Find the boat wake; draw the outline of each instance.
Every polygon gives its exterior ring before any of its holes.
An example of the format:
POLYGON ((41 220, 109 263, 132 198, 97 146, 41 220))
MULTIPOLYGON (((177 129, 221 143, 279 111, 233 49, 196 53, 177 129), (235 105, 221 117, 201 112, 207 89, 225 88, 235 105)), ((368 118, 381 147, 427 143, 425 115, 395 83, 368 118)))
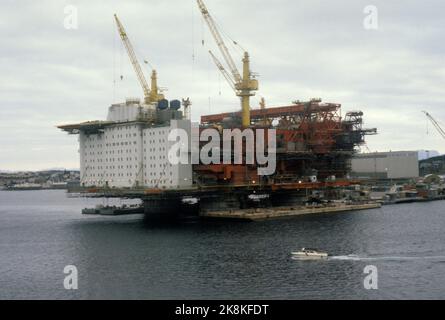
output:
POLYGON ((410 256, 384 256, 366 257, 350 254, 352 255, 347 255, 331 256, 327 258, 330 260, 338 260, 361 261, 392 261, 390 260, 399 261, 423 260, 427 260, 444 261, 445 263, 445 256, 420 256, 416 257, 410 256))

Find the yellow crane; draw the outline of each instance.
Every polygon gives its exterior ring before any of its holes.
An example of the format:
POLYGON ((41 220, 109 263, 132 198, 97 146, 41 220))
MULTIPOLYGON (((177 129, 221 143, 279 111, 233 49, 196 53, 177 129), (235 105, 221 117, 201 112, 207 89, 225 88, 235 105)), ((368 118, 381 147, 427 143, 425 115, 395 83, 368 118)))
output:
POLYGON ((137 59, 133 48, 125 30, 122 24, 118 18, 116 14, 113 15, 115 19, 119 34, 125 47, 133 67, 144 93, 144 102, 147 104, 153 103, 158 101, 164 99, 164 95, 159 93, 159 89, 157 83, 157 74, 156 70, 152 69, 151 82, 151 90, 147 82, 140 65, 137 59))
POLYGON ((435 127, 436 129, 443 138, 445 139, 445 132, 436 120, 426 111, 421 111, 425 114, 435 127))
POLYGON ((254 91, 258 90, 258 81, 252 77, 250 70, 250 61, 248 52, 244 52, 242 75, 238 70, 234 61, 218 30, 214 21, 202 0, 197 0, 198 6, 206 22, 227 65, 230 70, 230 73, 226 71, 224 67, 210 50, 210 53, 216 65, 228 82, 231 87, 235 90, 236 95, 241 98, 242 118, 242 124, 244 128, 250 126, 250 97, 255 95, 254 91))

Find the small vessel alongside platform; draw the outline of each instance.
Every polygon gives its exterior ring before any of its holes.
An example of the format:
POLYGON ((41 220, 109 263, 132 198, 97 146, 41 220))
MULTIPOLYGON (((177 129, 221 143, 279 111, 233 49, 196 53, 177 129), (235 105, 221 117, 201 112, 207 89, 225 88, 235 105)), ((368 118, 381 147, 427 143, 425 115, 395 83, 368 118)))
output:
POLYGON ((94 208, 86 208, 82 209, 82 214, 89 215, 116 215, 135 214, 144 213, 144 207, 140 205, 124 205, 120 207, 116 206, 105 206, 99 205, 94 208))

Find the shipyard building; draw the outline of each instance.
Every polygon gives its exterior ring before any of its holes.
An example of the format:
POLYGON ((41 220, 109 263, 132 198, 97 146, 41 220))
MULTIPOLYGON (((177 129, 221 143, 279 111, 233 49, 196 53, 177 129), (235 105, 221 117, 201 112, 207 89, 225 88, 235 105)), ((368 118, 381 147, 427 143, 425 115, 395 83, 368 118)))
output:
POLYGON ((399 179, 419 177, 419 170, 418 151, 396 151, 394 152, 386 152, 364 153, 355 155, 351 161, 351 176, 359 178, 388 179, 399 179))

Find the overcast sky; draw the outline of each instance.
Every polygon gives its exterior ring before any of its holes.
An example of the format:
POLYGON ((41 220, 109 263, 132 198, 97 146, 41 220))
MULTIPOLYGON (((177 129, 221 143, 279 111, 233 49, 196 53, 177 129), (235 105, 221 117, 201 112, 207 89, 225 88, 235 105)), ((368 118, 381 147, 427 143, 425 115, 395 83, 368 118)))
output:
MULTIPOLYGON (((158 70, 160 86, 167 88, 166 95, 169 99, 190 97, 193 103, 192 116, 195 121, 204 114, 238 110, 239 102, 209 57, 207 50, 216 48, 194 0, 94 1, 21 1, 3 0, 0 15, 0 29, 2 36, 0 56, 0 170, 44 169, 57 167, 79 168, 77 136, 70 136, 54 127, 59 124, 106 118, 107 108, 111 103, 123 101, 127 97, 143 96, 114 24, 113 14, 117 13, 125 27, 140 60, 146 59, 158 70), (66 5, 74 5, 78 11, 78 29, 68 29, 64 27, 66 5)), ((250 52, 253 71, 259 73, 260 89, 251 106, 256 108, 260 97, 265 97, 268 106, 288 105, 292 100, 320 97, 327 102, 342 103, 342 112, 361 109, 365 114, 365 127, 377 127, 379 135, 366 138, 369 149, 373 151, 429 149, 445 153, 445 143, 420 111, 427 110, 440 121, 445 122, 445 21, 443 17, 445 2, 440 0, 413 1, 405 0, 368 1, 352 0, 335 1, 293 0, 205 0, 208 8, 226 34, 250 52), (374 5, 378 10, 378 30, 364 29, 364 7, 374 5)), ((232 50, 233 55, 240 66, 240 51, 232 50)), ((151 71, 144 65, 147 77, 151 71)))

